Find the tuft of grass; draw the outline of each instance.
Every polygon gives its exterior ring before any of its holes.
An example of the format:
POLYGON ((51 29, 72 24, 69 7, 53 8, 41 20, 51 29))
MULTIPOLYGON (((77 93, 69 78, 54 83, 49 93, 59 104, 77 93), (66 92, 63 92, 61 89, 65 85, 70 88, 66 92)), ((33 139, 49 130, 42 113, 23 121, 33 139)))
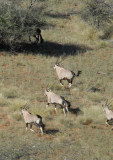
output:
POLYGON ((18 88, 16 87, 11 87, 7 88, 3 88, 2 91, 3 96, 7 98, 16 98, 20 96, 20 93, 18 88))
POLYGON ((51 87, 52 90, 62 90, 63 86, 62 86, 58 84, 54 85, 56 86, 51 87))
POLYGON ((15 111, 20 110, 20 108, 24 107, 27 102, 27 101, 22 99, 16 98, 18 99, 15 99, 10 102, 9 109, 11 111, 15 111))
POLYGON ((97 31, 98 30, 93 27, 87 27, 84 32, 84 36, 86 37, 83 37, 87 40, 93 41, 98 40, 101 33, 97 31))
POLYGON ((23 118, 22 117, 19 113, 15 113, 12 115, 13 119, 16 119, 14 120, 19 121, 23 118))
POLYGON ((93 121, 93 119, 89 118, 85 119, 82 119, 80 122, 81 124, 86 125, 90 125, 93 121))
POLYGON ((74 127, 74 124, 72 120, 70 119, 62 119, 61 118, 60 123, 64 125, 64 126, 69 128, 74 127))
POLYGON ((91 124, 90 127, 94 129, 97 129, 98 128, 98 124, 91 124))
POLYGON ((82 108, 83 114, 78 116, 76 122, 78 123, 87 124, 85 125, 93 123, 95 124, 99 124, 105 122, 105 114, 102 110, 102 107, 98 106, 93 106, 89 107, 84 107, 82 108))
POLYGON ((94 102, 96 102, 100 103, 103 98, 103 97, 100 93, 96 92, 98 93, 88 93, 87 96, 88 99, 94 102))
POLYGON ((2 130, 0 130, 0 138, 3 138, 4 136, 4 131, 2 130))
POLYGON ((98 44, 96 46, 97 49, 104 48, 106 48, 110 46, 110 44, 108 42, 100 40, 99 42, 98 40, 98 44))
POLYGON ((8 103, 7 99, 2 96, 0 98, 0 106, 2 106, 2 107, 8 104, 8 103))
POLYGON ((17 66, 24 66, 26 65, 22 62, 17 62, 17 66))
POLYGON ((3 126, 7 125, 7 120, 6 119, 2 119, 0 122, 0 124, 4 125, 3 126))

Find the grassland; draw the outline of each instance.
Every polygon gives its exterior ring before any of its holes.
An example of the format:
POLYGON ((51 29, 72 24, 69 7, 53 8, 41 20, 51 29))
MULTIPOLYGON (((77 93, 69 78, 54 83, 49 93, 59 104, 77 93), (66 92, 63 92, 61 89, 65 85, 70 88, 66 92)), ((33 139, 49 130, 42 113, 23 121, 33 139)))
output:
MULTIPOLYGON (((39 46, 39 48, 36 53, 29 51, 25 51, 25 53, 20 53, 12 54, 12 52, 6 52, 4 51, 0 52, 0 129, 0 160, 58 160, 113 160, 113 132, 110 127, 106 127, 105 122, 106 118, 102 106, 105 102, 106 99, 111 100, 113 95, 113 87, 112 83, 113 79, 113 64, 112 45, 104 41, 99 39, 99 37, 102 33, 96 31, 81 20, 79 16, 75 13, 68 16, 68 14, 74 10, 78 12, 80 7, 82 7, 78 0, 76 1, 78 5, 72 1, 63 0, 62 2, 50 0, 48 2, 46 20, 51 25, 41 31, 45 42, 39 46), (70 89, 60 86, 57 76, 53 68, 58 55, 62 56, 66 54, 66 58, 63 64, 64 67, 74 71, 75 73, 79 70, 82 70, 82 75, 74 80, 72 87, 70 89), (42 136, 39 132, 39 129, 34 126, 35 133, 29 132, 31 131, 26 132, 23 118, 20 114, 20 109, 27 101, 29 104, 29 111, 34 114, 39 114, 43 117, 43 121, 46 126, 45 129, 46 133, 42 136), (72 103, 71 109, 65 118, 62 111, 59 107, 56 115, 54 112, 54 108, 52 105, 46 109, 46 97, 44 97, 44 93, 46 85, 49 85, 54 92, 63 96, 72 103), (99 88, 99 92, 92 92, 91 87, 99 88), (98 74, 98 72, 106 73, 104 74, 98 74)), ((67 86, 66 81, 64 86, 67 86)))

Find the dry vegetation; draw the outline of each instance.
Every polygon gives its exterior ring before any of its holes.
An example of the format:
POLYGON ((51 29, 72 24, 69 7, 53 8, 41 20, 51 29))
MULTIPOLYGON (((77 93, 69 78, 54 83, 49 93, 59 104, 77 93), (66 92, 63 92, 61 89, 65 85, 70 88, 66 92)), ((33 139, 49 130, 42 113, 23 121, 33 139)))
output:
MULTIPOLYGON (((0 132, 0 160, 54 160, 113 160, 113 132, 110 127, 106 127, 105 122, 106 118, 102 106, 102 105, 108 97, 110 101, 113 97, 113 66, 112 45, 105 41, 99 39, 99 36, 103 34, 102 31, 98 31, 93 28, 88 26, 77 14, 73 14, 67 17, 69 11, 70 12, 77 9, 77 11, 82 7, 81 3, 73 1, 63 0, 62 2, 49 0, 47 10, 51 14, 46 16, 46 21, 53 24, 41 31, 45 40, 45 43, 40 45, 36 55, 31 52, 11 54, 13 52, 0 52, 0 132), (82 72, 79 78, 75 78, 71 89, 60 86, 57 76, 53 68, 57 58, 56 55, 60 55, 61 57, 65 54, 67 56, 65 61, 63 62, 63 66, 74 71, 81 70, 82 72), (53 91, 63 96, 70 101, 72 105, 69 113, 64 117, 62 110, 58 108, 57 114, 54 113, 54 108, 51 104, 46 110, 46 97, 44 97, 44 91, 48 83, 53 91), (46 132, 43 136, 39 133, 39 129, 34 126, 35 133, 25 131, 25 124, 21 115, 20 114, 20 108, 24 106, 28 101, 29 105, 29 111, 34 114, 38 114, 43 117, 43 121, 46 126, 45 128, 46 132), (93 87, 98 88, 97 92, 94 92, 90 89, 93 87)), ((65 81, 65 87, 67 84, 65 81)))

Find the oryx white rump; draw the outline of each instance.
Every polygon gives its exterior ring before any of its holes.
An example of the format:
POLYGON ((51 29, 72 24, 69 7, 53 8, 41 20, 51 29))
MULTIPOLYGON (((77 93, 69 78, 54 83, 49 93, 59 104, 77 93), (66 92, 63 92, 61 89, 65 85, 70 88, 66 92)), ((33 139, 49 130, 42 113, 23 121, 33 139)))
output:
POLYGON ((45 96, 47 96, 48 100, 48 102, 46 106, 47 108, 49 105, 50 104, 55 104, 55 112, 56 110, 56 105, 60 105, 63 110, 63 111, 65 115, 65 109, 66 109, 68 113, 68 107, 72 106, 71 105, 69 101, 68 103, 68 101, 64 99, 64 97, 58 95, 51 91, 52 90, 45 89, 45 96))
POLYGON ((32 124, 38 125, 42 134, 43 134, 44 128, 44 124, 42 122, 42 117, 39 115, 33 115, 30 113, 24 108, 23 108, 21 112, 21 113, 23 116, 24 120, 26 124, 26 132, 28 128, 28 124, 30 124, 30 130, 33 131, 32 128, 32 124))

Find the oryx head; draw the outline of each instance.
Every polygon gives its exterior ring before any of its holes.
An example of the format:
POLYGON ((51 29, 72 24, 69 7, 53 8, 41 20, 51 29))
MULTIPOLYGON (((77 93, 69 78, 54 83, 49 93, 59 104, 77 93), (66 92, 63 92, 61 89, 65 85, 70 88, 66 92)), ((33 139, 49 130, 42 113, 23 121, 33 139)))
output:
POLYGON ((25 110, 25 108, 21 108, 21 113, 20 113, 22 116, 25 110))
POLYGON ((27 103, 23 106, 25 107, 21 107, 21 113, 19 114, 23 115, 24 111, 28 109, 29 107, 28 108, 28 103, 27 103))
POLYGON ((103 109, 103 111, 107 111, 105 110, 110 107, 112 106, 110 105, 113 100, 111 100, 108 104, 108 100, 107 98, 105 105, 102 105, 103 109))
POLYGON ((57 58, 54 68, 55 69, 59 66, 61 66, 61 62, 63 62, 64 61, 66 57, 65 56, 60 60, 59 61, 60 57, 57 58))
POLYGON ((45 91, 44 96, 47 96, 47 93, 50 92, 51 92, 51 90, 46 88, 45 91))

